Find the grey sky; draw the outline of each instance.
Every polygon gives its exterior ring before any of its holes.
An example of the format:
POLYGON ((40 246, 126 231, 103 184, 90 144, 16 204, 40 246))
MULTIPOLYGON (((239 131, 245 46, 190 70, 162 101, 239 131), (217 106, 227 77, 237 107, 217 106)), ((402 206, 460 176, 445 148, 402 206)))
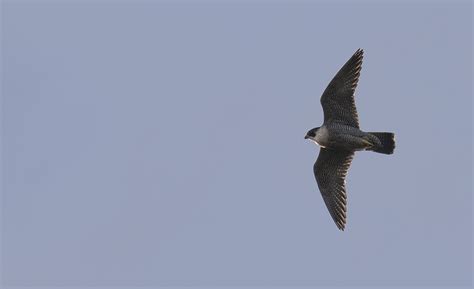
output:
POLYGON ((380 4, 373 2, 271 1, 191 2, 78 1, 61 4, 55 1, 4 1, 2 5, 2 285, 147 286, 181 285, 228 286, 423 285, 468 286, 472 281, 472 4, 468 2, 395 2, 380 4), (314 180, 312 166, 320 149, 302 138, 308 129, 320 125, 323 117, 318 98, 334 74, 358 47, 366 51, 356 101, 363 130, 396 132, 397 146, 394 156, 358 152, 348 175, 348 222, 346 232, 340 232, 331 220, 314 180))

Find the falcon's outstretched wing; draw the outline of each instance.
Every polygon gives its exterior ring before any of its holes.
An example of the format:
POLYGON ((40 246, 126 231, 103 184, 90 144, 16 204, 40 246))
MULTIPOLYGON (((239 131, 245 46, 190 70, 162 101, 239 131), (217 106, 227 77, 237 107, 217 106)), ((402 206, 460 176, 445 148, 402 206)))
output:
POLYGON ((317 161, 315 163, 313 168, 316 180, 321 193, 329 212, 337 226, 340 230, 344 230, 346 219, 346 199, 345 178, 355 152, 347 151, 341 151, 321 148, 317 161))
POLYGON ((354 92, 356 88, 360 74, 363 57, 363 49, 358 49, 350 59, 345 64, 334 77, 321 96, 321 103, 324 113, 324 123, 333 122, 339 122, 354 127, 359 128, 358 116, 354 99, 354 92))

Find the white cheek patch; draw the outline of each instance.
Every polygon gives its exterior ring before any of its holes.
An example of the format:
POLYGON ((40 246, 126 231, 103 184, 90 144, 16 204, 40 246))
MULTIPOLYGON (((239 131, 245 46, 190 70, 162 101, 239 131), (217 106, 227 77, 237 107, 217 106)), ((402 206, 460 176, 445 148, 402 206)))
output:
POLYGON ((322 143, 327 144, 328 142, 328 130, 324 126, 319 129, 318 130, 314 139, 317 144, 323 148, 324 148, 327 146, 321 145, 322 143))
POLYGON ((312 139, 310 140, 312 141, 317 145, 323 148, 325 148, 325 146, 320 145, 318 142, 312 139))

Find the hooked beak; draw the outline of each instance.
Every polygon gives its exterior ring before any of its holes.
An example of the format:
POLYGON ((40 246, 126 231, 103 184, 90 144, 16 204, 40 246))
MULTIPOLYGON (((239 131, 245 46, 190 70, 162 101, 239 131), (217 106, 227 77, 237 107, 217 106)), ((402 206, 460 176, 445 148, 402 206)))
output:
POLYGON ((308 139, 310 137, 307 135, 305 135, 304 139, 308 139))

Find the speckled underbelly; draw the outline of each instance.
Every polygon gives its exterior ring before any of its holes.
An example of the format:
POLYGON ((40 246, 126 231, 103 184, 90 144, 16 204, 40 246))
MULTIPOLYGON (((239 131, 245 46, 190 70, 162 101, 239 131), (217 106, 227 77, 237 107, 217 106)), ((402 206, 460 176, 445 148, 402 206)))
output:
POLYGON ((362 150, 366 149, 372 145, 368 138, 367 139, 368 134, 356 128, 351 127, 347 126, 338 126, 334 127, 330 127, 327 130, 328 136, 327 141, 325 144, 326 147, 331 148, 347 150, 362 150))
POLYGON ((329 142, 329 143, 325 145, 330 148, 340 149, 347 150, 363 150, 371 146, 371 143, 365 138, 361 136, 355 136, 347 134, 336 134, 334 135, 330 135, 329 142))

